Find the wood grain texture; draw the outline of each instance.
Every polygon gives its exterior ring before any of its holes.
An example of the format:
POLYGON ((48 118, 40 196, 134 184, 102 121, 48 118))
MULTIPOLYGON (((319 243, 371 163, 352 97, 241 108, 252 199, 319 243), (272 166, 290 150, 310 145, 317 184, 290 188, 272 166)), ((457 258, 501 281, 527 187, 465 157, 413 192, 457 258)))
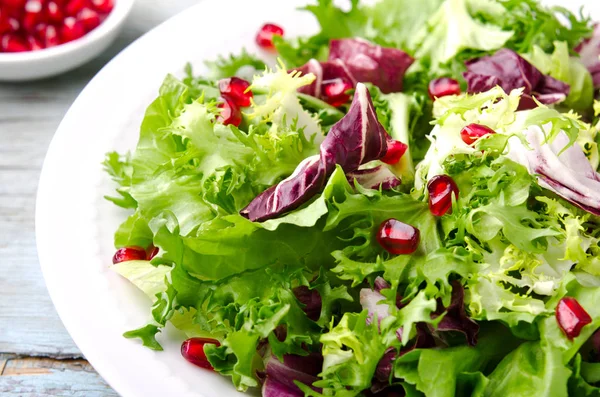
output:
POLYGON ((83 359, 70 359, 60 360, 48 358, 42 358, 20 357, 16 355, 0 354, 0 395, 8 397, 41 396, 113 397, 117 395, 95 372, 91 365, 83 359))
POLYGON ((66 111, 90 79, 115 55, 133 40, 172 15, 199 1, 190 0, 140 0, 136 4, 123 32, 114 44, 99 58, 65 75, 39 81, 24 83, 0 83, 0 396, 111 396, 116 395, 85 360, 65 330, 49 298, 39 267, 35 243, 34 220, 35 196, 43 159, 53 135, 66 111))

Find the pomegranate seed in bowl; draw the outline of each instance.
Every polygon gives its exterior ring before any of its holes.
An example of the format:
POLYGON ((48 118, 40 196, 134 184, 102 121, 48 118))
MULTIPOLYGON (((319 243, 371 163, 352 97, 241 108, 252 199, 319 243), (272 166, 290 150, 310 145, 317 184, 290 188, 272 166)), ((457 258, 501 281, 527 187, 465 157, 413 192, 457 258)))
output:
POLYGON ((16 35, 11 33, 7 33, 1 36, 0 43, 0 49, 5 52, 24 52, 29 50, 27 43, 23 39, 16 35))
POLYGON ((455 182, 450 176, 444 175, 439 175, 432 178, 428 183, 427 187, 429 195, 429 207, 432 214, 436 216, 442 216, 452 211, 452 198, 453 194, 458 199, 459 189, 455 182))
POLYGON ((203 368, 212 370, 213 368, 208 360, 204 351, 204 346, 207 344, 212 344, 217 346, 221 346, 218 340, 208 338, 204 338, 194 337, 196 338, 191 338, 184 341, 181 346, 181 353, 184 358, 189 362, 193 364, 203 368))
POLYGON ((38 35, 42 41, 45 48, 49 48, 52 47, 57 46, 61 44, 56 27, 52 25, 42 25, 44 26, 39 26, 38 35))
POLYGON ((461 92, 460 85, 458 81, 452 78, 442 77, 430 81, 428 89, 429 95, 431 99, 439 98, 444 96, 455 95, 459 95, 461 92))
POLYGON ((377 239, 380 245, 387 251, 395 255, 413 254, 417 249, 420 241, 420 233, 418 229, 412 226, 399 221, 395 219, 388 219, 380 225, 377 235, 377 239))
POLYGON ((49 1, 46 6, 46 17, 50 23, 59 23, 63 20, 65 16, 62 9, 59 5, 57 1, 49 1))
POLYGON ((60 37, 64 43, 72 41, 84 36, 86 32, 83 23, 74 17, 66 17, 60 29, 60 37))
POLYGON ((24 8, 24 13, 22 21, 22 25, 24 30, 29 33, 33 33, 37 24, 43 21, 44 15, 42 4, 41 0, 28 0, 24 8))
POLYGON ((105 14, 107 14, 111 12, 114 7, 114 0, 91 0, 91 3, 94 9, 100 13, 105 14))
POLYGON ((94 29, 99 26, 101 22, 100 15, 95 11, 89 8, 83 8, 77 16, 77 20, 83 25, 85 31, 88 32, 94 29))
POLYGON ((283 36, 284 32, 283 28, 274 24, 268 23, 264 25, 259 31, 256 37, 256 41, 259 47, 270 50, 274 48, 273 40, 273 36, 277 35, 278 36, 283 36))
POLYGON ((87 1, 85 0, 69 0, 64 8, 66 15, 71 16, 76 16, 86 5, 87 1))
POLYGON ((29 48, 29 50, 33 51, 37 51, 43 49, 44 47, 42 41, 38 39, 35 35, 31 35, 27 36, 27 41, 29 48))
POLYGON ((219 89, 222 95, 226 96, 234 102, 237 106, 241 107, 245 107, 250 106, 253 95, 252 91, 248 91, 250 84, 249 82, 243 79, 235 77, 231 77, 233 78, 223 79, 218 82, 219 89))
POLYGON ((25 6, 26 0, 2 0, 0 4, 1 4, 7 7, 15 9, 19 9, 25 6))

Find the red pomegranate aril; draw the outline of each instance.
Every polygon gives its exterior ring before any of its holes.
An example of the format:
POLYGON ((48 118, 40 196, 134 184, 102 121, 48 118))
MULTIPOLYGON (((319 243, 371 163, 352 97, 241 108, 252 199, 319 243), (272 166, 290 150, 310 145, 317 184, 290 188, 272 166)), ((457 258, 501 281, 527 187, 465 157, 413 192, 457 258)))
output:
POLYGON ((26 0, 0 0, 0 5, 3 6, 10 8, 16 9, 23 8, 25 4, 26 0))
POLYGON ((16 35, 11 33, 6 33, 8 34, 3 35, 0 42, 0 50, 4 52, 24 52, 30 50, 26 43, 23 39, 16 35))
POLYGON ((49 21, 56 23, 60 23, 64 18, 64 14, 62 9, 60 5, 55 1, 51 1, 47 3, 46 10, 46 15, 49 21))
POLYGON ((451 95, 459 95, 461 92, 460 85, 458 81, 447 77, 442 77, 430 81, 428 88, 429 95, 431 99, 433 99, 451 95))
POLYGON ((236 77, 231 78, 223 79, 218 82, 219 89, 222 94, 232 100, 237 106, 242 107, 246 107, 251 105, 251 100, 253 97, 253 93, 247 89, 251 86, 249 82, 243 79, 236 77))
POLYGON ((16 33, 20 30, 21 26, 21 22, 16 18, 12 17, 8 17, 6 21, 6 32, 16 33))
POLYGON ((106 14, 110 13, 114 7, 114 1, 112 0, 92 0, 91 2, 94 9, 101 13, 106 14))
POLYGON ((29 35, 28 37, 27 35, 27 40, 29 47, 30 51, 35 51, 40 50, 44 48, 42 41, 33 35, 29 35))
POLYGON ((88 32, 94 29, 99 26, 101 22, 99 14, 94 10, 87 8, 83 8, 80 12, 77 17, 78 21, 82 23, 84 28, 86 32, 88 32))
POLYGON ((332 106, 337 107, 341 106, 345 104, 350 101, 350 96, 346 92, 354 87, 348 80, 341 78, 334 78, 336 79, 326 80, 322 82, 322 87, 325 99, 326 102, 332 106))
POLYGON ((113 257, 113 264, 129 261, 136 260, 147 260, 147 255, 146 251, 142 248, 138 247, 125 247, 117 250, 113 257))
POLYGON ((45 48, 53 47, 61 44, 56 27, 52 25, 38 25, 37 31, 39 36, 43 43, 45 48))
POLYGON ((42 21, 43 15, 43 9, 42 4, 40 0, 28 0, 25 6, 25 12, 22 19, 22 24, 24 29, 29 33, 33 33, 35 28, 38 23, 42 21))
POLYGON ((79 21, 74 17, 67 17, 64 21, 60 31, 60 36, 63 43, 69 42, 77 39, 85 35, 85 29, 83 23, 79 21))
POLYGON ((381 161, 387 164, 393 165, 398 163, 407 150, 408 146, 400 141, 394 140, 389 140, 387 143, 387 149, 386 153, 382 159, 381 157, 381 161))
POLYGON ((429 180, 427 187, 429 195, 429 207, 432 214, 436 216, 441 216, 452 212, 452 198, 453 194, 458 199, 459 190, 458 187, 453 179, 446 175, 438 175, 429 180))
POLYGON ((69 0, 63 8, 64 12, 69 16, 75 16, 86 6, 87 0, 69 0))
POLYGON ((466 144, 471 145, 484 136, 491 135, 497 133, 492 129, 484 125, 473 123, 464 127, 461 131, 461 138, 466 144))
POLYGON ((222 96, 219 102, 218 106, 221 110, 220 114, 217 120, 225 125, 233 125, 237 127, 241 124, 242 119, 242 115, 240 110, 231 99, 226 96, 222 96))
POLYGON ((20 25, 17 19, 9 17, 0 9, 0 34, 9 33, 14 33, 18 31, 20 27, 20 25))
POLYGON ((420 233, 418 229, 412 226, 399 221, 395 219, 388 219, 380 225, 377 235, 377 239, 380 245, 388 252, 395 255, 412 254, 417 250, 420 239, 420 233))
POLYGON ((261 48, 270 50, 274 48, 273 40, 273 36, 283 36, 284 32, 283 28, 274 24, 268 23, 264 25, 259 31, 256 37, 256 42, 261 48))
POLYGON ((196 337, 188 339, 182 343, 181 348, 181 353, 184 358, 189 362, 193 364, 203 368, 212 370, 213 368, 208 360, 204 351, 204 346, 207 344, 212 344, 220 347, 220 342, 214 339, 196 337))
POLYGON ((568 338, 572 339, 580 335, 582 328, 586 325, 591 323, 592 319, 590 316, 574 297, 566 297, 560 300, 556 308, 556 316, 558 324, 568 338))
POLYGON ((159 248, 154 246, 155 245, 151 245, 146 251, 148 260, 152 260, 159 252, 159 248))

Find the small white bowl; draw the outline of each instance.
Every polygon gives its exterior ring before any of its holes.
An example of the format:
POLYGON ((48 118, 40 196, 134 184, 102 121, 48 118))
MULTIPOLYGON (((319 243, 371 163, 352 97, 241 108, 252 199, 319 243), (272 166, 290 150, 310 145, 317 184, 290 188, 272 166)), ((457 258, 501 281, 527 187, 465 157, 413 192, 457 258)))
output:
POLYGON ((16 53, 0 53, 0 81, 22 81, 38 79, 57 75, 80 66, 98 55, 108 47, 117 36, 132 8, 134 0, 115 0, 114 8, 104 21, 96 28, 77 40, 54 47, 41 50, 16 53))

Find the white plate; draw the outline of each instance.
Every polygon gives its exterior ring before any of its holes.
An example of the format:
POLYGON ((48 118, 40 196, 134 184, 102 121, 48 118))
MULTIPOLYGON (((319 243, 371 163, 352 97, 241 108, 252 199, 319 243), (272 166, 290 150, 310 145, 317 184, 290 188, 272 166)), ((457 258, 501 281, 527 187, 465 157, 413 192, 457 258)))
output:
MULTIPOLYGON (((112 242, 113 233, 127 214, 102 198, 106 194, 111 194, 114 187, 103 172, 101 165, 105 153, 112 150, 125 151, 134 148, 145 107, 156 97, 159 86, 167 73, 180 74, 186 62, 191 61, 196 67, 196 72, 202 72, 203 60, 212 60, 220 54, 237 53, 245 46, 252 52, 259 52, 252 40, 263 22, 275 22, 285 27, 289 36, 316 32, 316 23, 309 14, 296 11, 307 0, 218 0, 206 0, 163 24, 134 43, 107 65, 87 86, 66 115, 53 140, 44 164, 38 192, 36 222, 39 257, 48 289, 62 321, 84 355, 115 390, 125 397, 144 396, 197 396, 214 397, 239 396, 232 386, 229 379, 191 365, 181 358, 179 348, 183 337, 173 328, 158 336, 166 351, 154 352, 122 337, 123 332, 143 325, 149 320, 150 302, 125 280, 108 270, 114 250, 112 242)), ((570 6, 585 5, 598 7, 592 0, 570 1, 570 6)))

